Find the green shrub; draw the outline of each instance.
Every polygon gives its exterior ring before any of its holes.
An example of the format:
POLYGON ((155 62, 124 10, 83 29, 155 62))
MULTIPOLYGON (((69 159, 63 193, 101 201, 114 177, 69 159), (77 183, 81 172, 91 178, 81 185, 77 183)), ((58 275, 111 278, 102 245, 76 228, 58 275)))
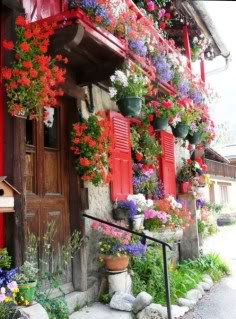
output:
MULTIPOLYGON (((229 268, 218 255, 210 254, 194 260, 188 260, 179 264, 176 269, 169 267, 169 277, 171 289, 171 300, 174 305, 177 299, 184 296, 187 291, 196 287, 196 286, 201 280, 203 275, 207 273, 212 277, 214 281, 217 281, 225 275, 229 274, 229 268)), ((150 247, 145 256, 132 258, 131 265, 133 272, 133 291, 136 296, 140 291, 145 291, 152 295, 155 303, 165 304, 165 294, 163 270, 162 259, 161 254, 157 247, 150 247)))
POLYGON ((12 261, 12 259, 8 254, 8 252, 6 248, 2 248, 4 249, 0 249, 0 268, 7 269, 9 269, 11 265, 12 261))
POLYGON ((41 304, 47 312, 49 317, 49 319, 69 319, 69 310, 64 298, 63 297, 59 297, 61 298, 49 299, 45 300, 44 302, 42 301, 40 302, 41 304))

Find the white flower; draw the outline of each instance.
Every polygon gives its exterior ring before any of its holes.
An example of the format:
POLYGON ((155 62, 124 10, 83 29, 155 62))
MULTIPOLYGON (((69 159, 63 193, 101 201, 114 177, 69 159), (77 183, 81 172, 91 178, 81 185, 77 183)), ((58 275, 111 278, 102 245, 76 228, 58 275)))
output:
POLYGON ((153 200, 149 199, 147 200, 146 201, 146 207, 149 208, 153 207, 153 200))
POLYGON ((1 294, 5 294, 6 293, 6 289, 3 287, 1 287, 1 294))
POLYGON ((115 81, 120 82, 124 87, 128 87, 128 80, 126 75, 120 70, 116 70, 115 73, 115 81))
POLYGON ((184 67, 183 66, 179 66, 179 67, 178 71, 181 73, 184 73, 184 67))
POLYGON ((115 75, 112 75, 110 78, 111 82, 114 82, 116 78, 115 75))
POLYGON ((193 39, 193 43, 197 44, 198 42, 198 37, 195 36, 193 39))
POLYGON ((115 88, 111 87, 109 89, 109 94, 111 98, 114 98, 116 96, 117 92, 117 90, 115 88))

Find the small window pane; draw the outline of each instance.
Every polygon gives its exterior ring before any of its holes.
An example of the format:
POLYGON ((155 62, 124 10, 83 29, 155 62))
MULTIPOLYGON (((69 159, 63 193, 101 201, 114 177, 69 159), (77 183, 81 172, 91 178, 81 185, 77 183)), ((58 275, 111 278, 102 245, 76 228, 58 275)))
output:
POLYGON ((58 113, 56 109, 52 108, 45 108, 46 111, 48 115, 47 117, 44 121, 44 147, 53 148, 57 148, 58 146, 57 136, 58 122, 58 113))
POLYGON ((33 132, 33 121, 28 119, 26 119, 26 144, 29 145, 34 145, 33 132))

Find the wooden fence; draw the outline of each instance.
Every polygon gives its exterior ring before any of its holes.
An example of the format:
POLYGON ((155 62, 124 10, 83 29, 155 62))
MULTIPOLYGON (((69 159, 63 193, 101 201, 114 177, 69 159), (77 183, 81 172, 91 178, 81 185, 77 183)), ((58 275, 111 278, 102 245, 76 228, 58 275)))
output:
POLYGON ((231 165, 224 163, 222 163, 211 160, 206 159, 205 161, 208 167, 208 173, 211 175, 227 177, 234 179, 236 179, 236 166, 231 165))

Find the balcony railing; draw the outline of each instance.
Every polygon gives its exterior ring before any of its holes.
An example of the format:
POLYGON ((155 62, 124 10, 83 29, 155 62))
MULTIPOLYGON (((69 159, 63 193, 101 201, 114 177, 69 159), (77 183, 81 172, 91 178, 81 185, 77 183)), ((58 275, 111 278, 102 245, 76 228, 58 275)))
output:
POLYGON ((233 179, 236 179, 236 166, 231 165, 214 161, 212 160, 206 159, 206 163, 208 167, 208 173, 211 175, 217 176, 226 177, 233 179))
MULTIPOLYGON (((115 54, 128 58, 135 63, 139 62, 147 76, 152 80, 155 80, 155 73, 152 66, 150 65, 150 61, 146 61, 135 54, 129 49, 126 41, 119 39, 104 29, 96 26, 86 14, 79 8, 72 10, 68 10, 67 0, 23 0, 23 4, 26 12, 27 19, 32 22, 45 19, 56 22, 59 28, 67 26, 75 23, 79 23, 95 38, 111 48, 115 54)), ((167 52, 172 54, 174 51, 167 41, 161 36, 159 31, 155 28, 151 21, 144 16, 143 12, 139 10, 132 0, 121 0, 126 6, 127 10, 132 10, 136 16, 137 24, 144 22, 149 30, 152 37, 155 41, 161 45, 164 44, 167 52)), ((176 92, 175 88, 169 83, 158 81, 160 88, 168 93, 173 94, 176 92)), ((188 59, 188 71, 186 70, 190 77, 192 73, 191 68, 191 62, 188 56, 188 48, 186 48, 186 55, 188 59)), ((185 31, 184 46, 187 46, 188 35, 185 31)))

